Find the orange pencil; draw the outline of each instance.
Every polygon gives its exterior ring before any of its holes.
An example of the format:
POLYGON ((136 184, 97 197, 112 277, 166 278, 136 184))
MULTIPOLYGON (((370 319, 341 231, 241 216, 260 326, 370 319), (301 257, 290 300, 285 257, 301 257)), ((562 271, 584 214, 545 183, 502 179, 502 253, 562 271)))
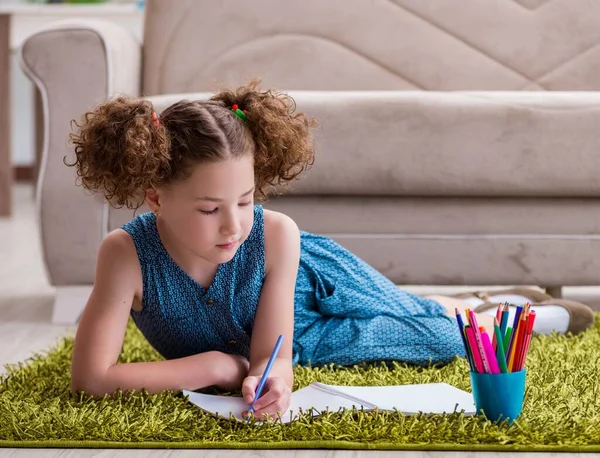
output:
POLYGON ((516 367, 515 361, 516 357, 520 354, 520 349, 522 342, 523 335, 525 326, 525 317, 528 311, 524 310, 520 317, 515 334, 515 339, 511 349, 508 368, 509 368, 509 372, 513 372, 516 367))

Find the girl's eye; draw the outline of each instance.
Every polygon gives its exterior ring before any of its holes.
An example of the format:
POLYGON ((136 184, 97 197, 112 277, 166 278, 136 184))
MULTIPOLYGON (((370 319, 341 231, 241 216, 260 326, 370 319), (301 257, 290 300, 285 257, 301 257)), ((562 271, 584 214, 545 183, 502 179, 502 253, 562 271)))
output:
MULTIPOLYGON (((209 215, 211 215, 217 213, 218 208, 216 208, 210 211, 200 210, 199 210, 202 214, 209 215)), ((237 204, 241 207, 245 207, 248 206, 252 204, 252 200, 248 202, 241 203, 237 204)))
POLYGON ((202 214, 209 215, 215 214, 217 212, 217 208, 214 209, 210 211, 199 210, 202 214))

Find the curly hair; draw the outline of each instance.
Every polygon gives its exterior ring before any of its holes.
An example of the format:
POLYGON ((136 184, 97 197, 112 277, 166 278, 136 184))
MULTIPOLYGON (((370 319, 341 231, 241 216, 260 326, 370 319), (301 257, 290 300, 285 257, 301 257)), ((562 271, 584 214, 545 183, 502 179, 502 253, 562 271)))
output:
POLYGON ((74 144, 75 162, 66 165, 75 166, 82 185, 90 191, 103 193, 108 202, 116 207, 138 208, 143 204, 146 190, 169 185, 189 177, 193 165, 252 155, 254 160, 256 198, 263 200, 278 187, 282 187, 296 178, 314 163, 314 141, 310 130, 317 124, 303 113, 297 112, 294 100, 288 95, 271 90, 260 92, 258 78, 235 90, 222 90, 208 100, 180 101, 163 110, 158 121, 153 118, 155 111, 151 102, 144 99, 122 96, 109 100, 83 116, 82 124, 72 121, 80 132, 70 134, 70 140, 74 144), (240 119, 231 109, 234 104, 246 113, 246 121, 240 119))

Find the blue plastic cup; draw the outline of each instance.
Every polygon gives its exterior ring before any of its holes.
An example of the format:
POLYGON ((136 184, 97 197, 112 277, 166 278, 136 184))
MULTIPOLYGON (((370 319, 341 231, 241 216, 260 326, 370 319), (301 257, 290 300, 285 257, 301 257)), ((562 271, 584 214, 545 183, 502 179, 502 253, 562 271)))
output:
POLYGON ((526 375, 526 370, 522 370, 518 372, 494 374, 480 373, 470 372, 471 386, 478 416, 483 412, 486 418, 493 422, 508 420, 509 425, 518 418, 522 411, 524 398, 526 375))

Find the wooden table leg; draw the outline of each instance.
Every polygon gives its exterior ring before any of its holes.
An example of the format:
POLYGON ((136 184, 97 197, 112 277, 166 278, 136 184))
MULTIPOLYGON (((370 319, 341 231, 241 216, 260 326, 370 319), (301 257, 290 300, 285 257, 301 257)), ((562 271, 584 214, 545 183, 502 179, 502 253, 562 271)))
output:
POLYGON ((10 16, 5 14, 0 14, 0 216, 10 216, 11 212, 12 198, 11 192, 12 188, 13 174, 10 147, 11 122, 10 115, 10 62, 11 58, 10 45, 10 16))

